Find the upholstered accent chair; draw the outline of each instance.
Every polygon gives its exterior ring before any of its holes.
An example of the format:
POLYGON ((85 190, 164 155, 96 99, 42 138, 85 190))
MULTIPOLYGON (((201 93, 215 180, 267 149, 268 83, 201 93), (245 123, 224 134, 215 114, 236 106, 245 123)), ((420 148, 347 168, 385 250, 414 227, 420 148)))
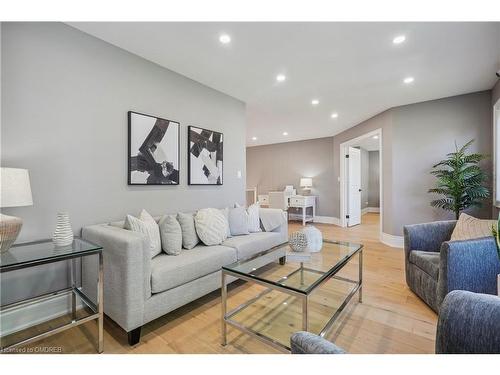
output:
MULTIPOLYGON (((463 291, 452 291, 446 297, 441 306, 437 328, 435 348, 436 354, 500 354, 500 297, 463 291)), ((291 354, 345 354, 344 350, 321 337, 308 332, 298 332, 291 336, 291 354)))
POLYGON ((465 290, 478 293, 497 294, 497 276, 500 272, 500 262, 493 236, 463 241, 450 241, 451 235, 457 222, 453 220, 404 226, 404 242, 406 281, 411 290, 435 311, 437 312, 445 296, 452 290, 465 290))

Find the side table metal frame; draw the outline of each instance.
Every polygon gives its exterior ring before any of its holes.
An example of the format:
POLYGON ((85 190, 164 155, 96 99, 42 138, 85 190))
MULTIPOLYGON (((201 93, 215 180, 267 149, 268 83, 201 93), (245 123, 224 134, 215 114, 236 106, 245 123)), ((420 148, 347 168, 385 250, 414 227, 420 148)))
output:
POLYGON ((12 309, 20 307, 30 305, 64 295, 71 295, 72 311, 72 318, 71 322, 15 343, 4 347, 0 346, 0 353, 7 353, 17 347, 31 343, 80 325, 93 320, 97 320, 98 331, 97 348, 98 353, 103 353, 103 323, 104 319, 103 306, 103 257, 102 248, 78 254, 71 254, 53 259, 45 259, 40 261, 36 261, 18 266, 6 267, 1 270, 1 273, 8 272, 40 265, 45 264, 71 260, 71 286, 67 288, 62 289, 6 305, 0 306, 0 313, 4 313, 12 309), (76 282, 76 261, 74 260, 97 254, 99 258, 98 266, 97 295, 97 305, 92 302, 83 292, 76 282), (76 315, 76 301, 77 295, 81 300, 92 312, 91 315, 78 319, 76 315))

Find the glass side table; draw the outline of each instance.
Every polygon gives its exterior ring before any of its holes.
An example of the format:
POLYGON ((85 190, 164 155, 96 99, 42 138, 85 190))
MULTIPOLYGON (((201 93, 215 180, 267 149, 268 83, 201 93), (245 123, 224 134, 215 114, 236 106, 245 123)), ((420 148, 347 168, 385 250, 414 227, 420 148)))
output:
POLYGON ((71 286, 30 298, 0 306, 0 320, 3 315, 14 309, 22 308, 40 302, 67 295, 71 296, 71 315, 67 321, 27 337, 18 337, 13 333, 0 337, 0 351, 5 353, 12 352, 14 348, 42 339, 93 320, 97 320, 98 334, 97 351, 102 354, 103 348, 103 265, 102 247, 76 237, 71 245, 60 247, 56 247, 51 240, 46 240, 14 245, 9 251, 0 254, 0 273, 4 273, 57 262, 70 261, 71 286), (98 255, 97 290, 97 303, 92 302, 90 298, 83 292, 81 285, 77 283, 77 263, 79 259, 81 277, 83 258, 94 255, 98 255), (85 308, 77 312, 77 297, 85 308), (14 336, 13 340, 6 339, 14 336))

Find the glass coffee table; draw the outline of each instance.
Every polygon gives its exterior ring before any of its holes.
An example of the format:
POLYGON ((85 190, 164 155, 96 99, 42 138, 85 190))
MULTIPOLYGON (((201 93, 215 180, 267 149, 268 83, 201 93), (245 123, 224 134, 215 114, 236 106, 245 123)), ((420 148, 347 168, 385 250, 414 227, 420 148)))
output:
MULTIPOLYGON (((336 320, 355 294, 358 293, 359 302, 362 302, 362 289, 363 245, 359 244, 324 240, 322 251, 305 256, 291 252, 288 242, 222 268, 222 345, 226 345, 227 337, 227 324, 246 334, 265 342, 282 351, 290 351, 289 337, 296 331, 307 331, 323 336, 332 328, 336 320), (247 301, 228 311, 228 303, 227 282, 230 277, 241 279, 258 285, 259 293, 251 298, 235 295, 234 299, 247 301), (266 258, 275 259, 281 254, 287 254, 285 263, 272 262, 262 267, 266 258)), ((249 293, 245 290, 240 293, 249 293)))

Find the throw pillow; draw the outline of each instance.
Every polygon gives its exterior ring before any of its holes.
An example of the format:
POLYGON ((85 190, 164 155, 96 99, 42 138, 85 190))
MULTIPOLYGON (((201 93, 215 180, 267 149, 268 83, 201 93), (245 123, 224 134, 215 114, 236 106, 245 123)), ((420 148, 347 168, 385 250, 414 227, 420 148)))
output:
POLYGON ((237 207, 239 208, 234 208, 229 211, 229 223, 230 231, 233 236, 240 235, 244 235, 249 234, 249 217, 247 212, 244 207, 237 207))
POLYGON ((194 218, 193 214, 181 213, 177 213, 177 219, 181 227, 182 235, 182 244, 185 249, 191 249, 195 247, 199 243, 199 239, 196 230, 195 225, 194 218))
POLYGON ((162 248, 165 253, 169 255, 179 255, 181 251, 183 243, 181 226, 177 220, 173 215, 166 215, 161 218, 159 222, 159 226, 161 241, 162 248))
POLYGON ((492 236, 492 226, 497 222, 494 220, 486 220, 478 219, 469 215, 462 213, 459 218, 452 234, 451 239, 452 241, 461 240, 466 240, 479 238, 483 237, 492 236))
POLYGON ((248 222, 248 230, 250 233, 261 232, 260 223, 260 214, 259 216, 260 205, 259 203, 255 203, 251 205, 247 209, 249 221, 248 222))
POLYGON ((229 208, 225 208, 220 210, 224 216, 226 220, 227 228, 227 236, 228 238, 232 237, 232 236, 229 224, 229 208))
POLYGON ((140 214, 139 219, 131 215, 127 215, 125 221, 124 228, 130 230, 137 232, 142 233, 149 239, 150 247, 150 252, 151 258, 161 253, 161 242, 159 229, 158 225, 154 219, 147 211, 143 209, 140 214))
POLYGON ((194 218, 195 222, 196 231, 201 241, 207 246, 218 245, 222 243, 227 237, 227 222, 220 210, 212 208, 206 208, 198 211, 194 218))

